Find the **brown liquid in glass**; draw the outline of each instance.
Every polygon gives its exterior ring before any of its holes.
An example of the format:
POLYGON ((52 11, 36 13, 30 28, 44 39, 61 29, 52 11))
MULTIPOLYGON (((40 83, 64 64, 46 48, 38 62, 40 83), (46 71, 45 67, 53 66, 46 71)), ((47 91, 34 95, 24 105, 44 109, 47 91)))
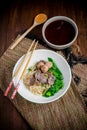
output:
POLYGON ((51 23, 46 27, 45 31, 45 35, 48 41, 53 44, 58 45, 64 45, 68 43, 73 40, 73 39, 75 35, 75 30, 73 26, 68 22, 63 20, 59 20, 55 21, 51 23))

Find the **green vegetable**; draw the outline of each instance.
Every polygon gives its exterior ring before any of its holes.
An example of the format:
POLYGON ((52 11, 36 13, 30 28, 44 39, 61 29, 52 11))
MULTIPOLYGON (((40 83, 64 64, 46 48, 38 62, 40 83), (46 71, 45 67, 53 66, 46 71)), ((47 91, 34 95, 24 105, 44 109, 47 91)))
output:
POLYGON ((61 72, 54 61, 53 60, 53 59, 48 57, 48 61, 52 62, 52 66, 51 69, 54 70, 56 70, 54 71, 60 74, 63 74, 61 72))
POLYGON ((32 66, 34 67, 29 67, 28 70, 29 72, 37 70, 36 69, 36 65, 32 66))
POLYGON ((28 68, 29 73, 31 71, 33 70, 30 68, 28 68))
POLYGON ((43 94, 44 97, 48 97, 52 96, 56 93, 62 88, 63 88, 64 84, 63 80, 63 76, 61 72, 54 61, 53 60, 52 58, 48 58, 48 61, 52 62, 52 66, 48 71, 52 73, 55 77, 56 79, 53 85, 45 92, 43 94))
POLYGON ((40 85, 43 87, 45 87, 47 85, 44 83, 40 85))

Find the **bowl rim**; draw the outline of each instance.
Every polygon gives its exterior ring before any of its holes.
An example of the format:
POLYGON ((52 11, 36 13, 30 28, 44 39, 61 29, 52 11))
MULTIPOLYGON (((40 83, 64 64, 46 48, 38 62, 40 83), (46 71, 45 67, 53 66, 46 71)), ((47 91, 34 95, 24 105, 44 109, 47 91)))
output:
POLYGON ((54 16, 50 18, 43 24, 42 31, 42 35, 45 42, 50 46, 54 48, 58 48, 56 49, 60 48, 58 49, 63 49, 68 47, 72 45, 75 41, 77 39, 78 33, 78 29, 77 25, 74 20, 66 16, 54 16), (70 23, 70 25, 71 23, 75 30, 75 35, 73 39, 71 39, 73 40, 68 43, 64 45, 57 45, 53 44, 47 40, 46 36, 45 35, 45 31, 46 27, 52 22, 57 20, 64 20, 70 23))

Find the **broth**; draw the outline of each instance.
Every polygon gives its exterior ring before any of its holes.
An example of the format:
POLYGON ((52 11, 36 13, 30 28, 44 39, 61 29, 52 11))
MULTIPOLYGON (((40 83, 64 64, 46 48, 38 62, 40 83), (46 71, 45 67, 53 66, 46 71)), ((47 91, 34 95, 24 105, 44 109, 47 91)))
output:
POLYGON ((73 26, 68 22, 63 20, 57 20, 53 22, 48 25, 45 30, 45 35, 48 41, 53 44, 58 45, 64 45, 72 41, 75 36, 75 30, 73 26))

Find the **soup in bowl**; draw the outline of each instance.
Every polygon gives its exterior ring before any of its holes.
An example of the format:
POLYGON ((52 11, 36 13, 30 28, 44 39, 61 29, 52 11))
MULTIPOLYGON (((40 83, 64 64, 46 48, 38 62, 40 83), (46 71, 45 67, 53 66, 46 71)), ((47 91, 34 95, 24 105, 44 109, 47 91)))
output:
POLYGON ((47 22, 43 25, 42 32, 43 38, 46 43, 51 47, 55 49, 64 49, 72 45, 75 41, 77 37, 78 33, 78 29, 76 23, 71 19, 67 17, 63 16, 57 16, 53 17, 47 20, 47 22))

